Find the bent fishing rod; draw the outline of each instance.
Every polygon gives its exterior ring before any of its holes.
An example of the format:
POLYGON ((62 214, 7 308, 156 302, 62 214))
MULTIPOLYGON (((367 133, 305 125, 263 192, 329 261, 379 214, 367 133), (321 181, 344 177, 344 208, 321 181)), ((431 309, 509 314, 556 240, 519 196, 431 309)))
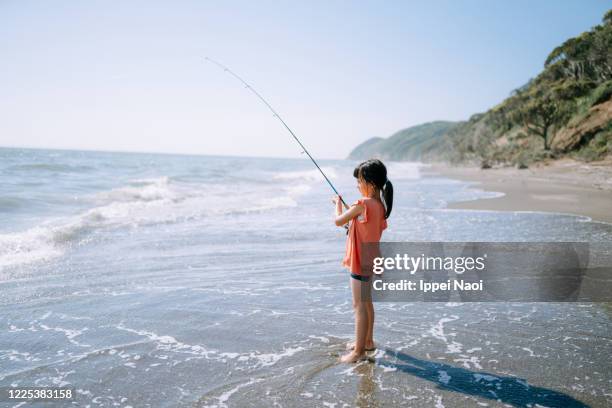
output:
POLYGON ((295 134, 281 117, 267 101, 252 87, 244 80, 230 69, 224 65, 206 56, 205 60, 217 66, 230 74, 238 80, 248 89, 254 93, 268 108, 273 114, 283 125, 303 150, 303 151, 309 158, 323 176, 331 188, 339 198, 343 205, 347 208, 349 208, 337 190, 315 160, 295 134))

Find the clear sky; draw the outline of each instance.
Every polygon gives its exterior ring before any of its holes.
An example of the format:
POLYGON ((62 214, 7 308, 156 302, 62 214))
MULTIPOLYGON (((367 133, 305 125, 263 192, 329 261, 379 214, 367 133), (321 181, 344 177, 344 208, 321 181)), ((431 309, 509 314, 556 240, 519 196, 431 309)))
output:
POLYGON ((0 146, 10 146, 232 155, 299 157, 299 149, 283 127, 256 98, 228 74, 202 60, 205 55, 219 60, 241 75, 271 103, 316 157, 343 158, 357 144, 373 136, 385 137, 402 128, 434 120, 463 120, 496 104, 540 71, 545 57, 555 46, 601 22, 609 2, 596 0, 550 1, 350 1, 39 1, 2 0, 0 6, 0 146))

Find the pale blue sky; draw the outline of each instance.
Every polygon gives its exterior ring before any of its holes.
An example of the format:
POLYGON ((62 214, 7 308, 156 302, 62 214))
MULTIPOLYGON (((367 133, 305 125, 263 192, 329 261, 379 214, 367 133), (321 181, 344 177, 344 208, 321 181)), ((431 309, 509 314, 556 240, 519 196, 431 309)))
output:
POLYGON ((0 146, 12 146, 259 156, 299 157, 299 150, 285 130, 257 99, 226 73, 202 60, 207 55, 228 65, 268 99, 316 157, 344 158, 353 147, 371 136, 388 136, 399 129, 433 120, 463 120, 500 102, 514 89, 539 72, 548 53, 559 44, 599 23, 609 4, 605 1, 423 1, 419 2, 263 1, 212 2, 204 1, 0 1, 0 146))

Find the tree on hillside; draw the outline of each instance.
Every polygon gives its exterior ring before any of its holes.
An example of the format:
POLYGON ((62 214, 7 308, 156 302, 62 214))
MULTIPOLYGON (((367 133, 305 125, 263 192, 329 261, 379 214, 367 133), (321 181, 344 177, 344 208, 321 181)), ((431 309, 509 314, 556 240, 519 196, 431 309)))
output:
POLYGON ((612 9, 610 10, 608 10, 604 16, 603 19, 604 24, 608 25, 612 25, 612 9))
POLYGON ((571 79, 577 81, 594 81, 598 83, 612 79, 612 44, 612 9, 604 15, 603 24, 596 26, 590 31, 569 39, 552 51, 548 56, 544 64, 552 80, 565 79, 571 79))
POLYGON ((550 95, 547 95, 539 97, 526 99, 513 113, 514 119, 522 123, 529 133, 543 138, 545 151, 550 149, 550 141, 549 134, 553 126, 565 120, 572 111, 572 107, 569 104, 550 95))

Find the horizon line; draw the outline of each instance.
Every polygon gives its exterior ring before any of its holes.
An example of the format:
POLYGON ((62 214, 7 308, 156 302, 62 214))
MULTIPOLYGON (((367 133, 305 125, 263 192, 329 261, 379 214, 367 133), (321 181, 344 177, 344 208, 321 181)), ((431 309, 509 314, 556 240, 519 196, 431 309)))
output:
MULTIPOLYGON (((242 158, 265 159, 272 159, 303 160, 310 161, 309 157, 301 157, 304 155, 299 155, 298 157, 276 156, 255 156, 243 155, 225 154, 203 153, 164 152, 156 151, 117 150, 97 149, 75 148, 43 147, 19 146, 14 146, 0 145, 0 149, 45 150, 55 151, 76 152, 107 153, 134 154, 150 154, 155 155, 178 156, 212 157, 229 158, 242 158)), ((349 160, 346 158, 317 158, 317 160, 349 160)))

